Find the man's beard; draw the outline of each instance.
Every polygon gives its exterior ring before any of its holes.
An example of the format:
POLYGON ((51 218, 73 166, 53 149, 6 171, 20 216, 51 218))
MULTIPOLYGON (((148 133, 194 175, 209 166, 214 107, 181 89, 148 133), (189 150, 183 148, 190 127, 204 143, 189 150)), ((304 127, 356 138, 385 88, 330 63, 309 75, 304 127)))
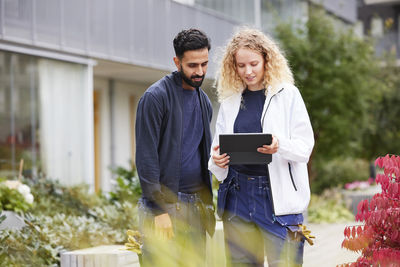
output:
POLYGON ((192 75, 190 78, 186 76, 183 70, 182 65, 180 71, 182 78, 189 86, 197 88, 200 87, 204 79, 205 75, 201 76, 197 75, 192 75), (202 78, 201 81, 196 82, 191 79, 196 79, 194 78, 202 78))

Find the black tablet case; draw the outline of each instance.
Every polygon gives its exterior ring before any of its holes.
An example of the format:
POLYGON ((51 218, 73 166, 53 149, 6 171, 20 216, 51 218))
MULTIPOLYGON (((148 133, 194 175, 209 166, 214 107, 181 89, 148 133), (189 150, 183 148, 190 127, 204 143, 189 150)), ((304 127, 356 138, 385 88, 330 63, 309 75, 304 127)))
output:
POLYGON ((219 137, 220 150, 220 154, 227 153, 230 157, 229 165, 246 164, 269 164, 272 160, 272 154, 264 154, 257 151, 257 147, 261 147, 264 145, 270 145, 272 142, 272 135, 263 133, 237 133, 235 134, 220 134, 219 137))

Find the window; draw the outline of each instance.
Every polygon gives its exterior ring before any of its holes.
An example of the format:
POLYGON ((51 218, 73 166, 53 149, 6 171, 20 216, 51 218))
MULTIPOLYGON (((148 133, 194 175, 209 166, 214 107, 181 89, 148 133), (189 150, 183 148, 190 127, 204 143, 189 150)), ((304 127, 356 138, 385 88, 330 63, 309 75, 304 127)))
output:
POLYGON ((41 172, 49 178, 60 180, 63 184, 73 184, 91 181, 93 164, 92 137, 93 119, 90 112, 92 92, 88 86, 88 73, 86 65, 71 63, 4 51, 0 51, 0 173, 0 177, 16 176, 18 172, 20 159, 24 159, 24 176, 33 176, 41 172))
POLYGON ((9 176, 15 176, 18 174, 19 162, 22 158, 24 161, 24 175, 30 176, 37 174, 37 168, 40 157, 38 147, 40 142, 38 132, 39 127, 38 118, 37 101, 38 97, 37 78, 37 59, 29 56, 4 52, 0 51, 0 153, 0 177, 9 176))

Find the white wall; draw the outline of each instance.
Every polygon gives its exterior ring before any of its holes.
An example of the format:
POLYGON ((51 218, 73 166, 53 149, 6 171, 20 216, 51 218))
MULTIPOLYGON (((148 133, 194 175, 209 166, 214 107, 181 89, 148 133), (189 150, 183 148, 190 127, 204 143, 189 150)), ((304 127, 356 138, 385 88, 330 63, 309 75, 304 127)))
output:
POLYGON ((137 104, 140 98, 148 86, 140 84, 117 82, 115 88, 115 108, 114 112, 115 140, 115 162, 117 166, 122 166, 128 168, 130 163, 128 160, 132 160, 131 150, 133 139, 132 141, 131 130, 132 119, 134 120, 136 116, 136 112, 137 104), (130 97, 134 95, 134 113, 130 115, 130 97))
POLYGON ((40 149, 43 171, 51 179, 59 180, 62 184, 71 185, 82 183, 93 185, 94 178, 93 143, 93 109, 91 108, 92 102, 92 67, 83 65, 42 58, 38 61, 40 110, 40 149))
POLYGON ((103 191, 109 191, 113 184, 110 168, 113 164, 116 167, 121 166, 125 168, 130 168, 130 160, 132 160, 131 149, 132 145, 131 128, 131 118, 134 120, 138 101, 148 86, 136 83, 119 81, 114 81, 113 88, 113 98, 111 95, 110 80, 103 78, 95 77, 94 82, 94 89, 100 92, 100 150, 100 160, 101 164, 100 175, 101 187, 103 191), (134 95, 134 114, 130 114, 130 97, 134 95), (113 100, 113 110, 111 113, 111 97, 113 100))
POLYGON ((100 187, 105 191, 110 191, 110 181, 105 177, 111 177, 110 166, 110 161, 111 157, 110 150, 111 143, 110 136, 110 122, 109 101, 108 80, 106 79, 94 77, 94 90, 97 90, 99 92, 100 124, 100 153, 99 151, 100 159, 100 187))

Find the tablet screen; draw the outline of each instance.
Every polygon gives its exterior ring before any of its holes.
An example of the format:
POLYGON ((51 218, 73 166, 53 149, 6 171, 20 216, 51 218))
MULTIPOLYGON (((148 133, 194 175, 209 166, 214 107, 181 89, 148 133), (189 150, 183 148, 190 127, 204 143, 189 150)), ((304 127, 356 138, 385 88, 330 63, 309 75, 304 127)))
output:
POLYGON ((220 154, 227 153, 230 157, 230 165, 241 164, 269 164, 272 160, 272 154, 265 154, 257 152, 257 148, 266 145, 270 145, 272 142, 272 135, 263 133, 237 133, 235 134, 220 134, 219 138, 220 150, 220 154))

